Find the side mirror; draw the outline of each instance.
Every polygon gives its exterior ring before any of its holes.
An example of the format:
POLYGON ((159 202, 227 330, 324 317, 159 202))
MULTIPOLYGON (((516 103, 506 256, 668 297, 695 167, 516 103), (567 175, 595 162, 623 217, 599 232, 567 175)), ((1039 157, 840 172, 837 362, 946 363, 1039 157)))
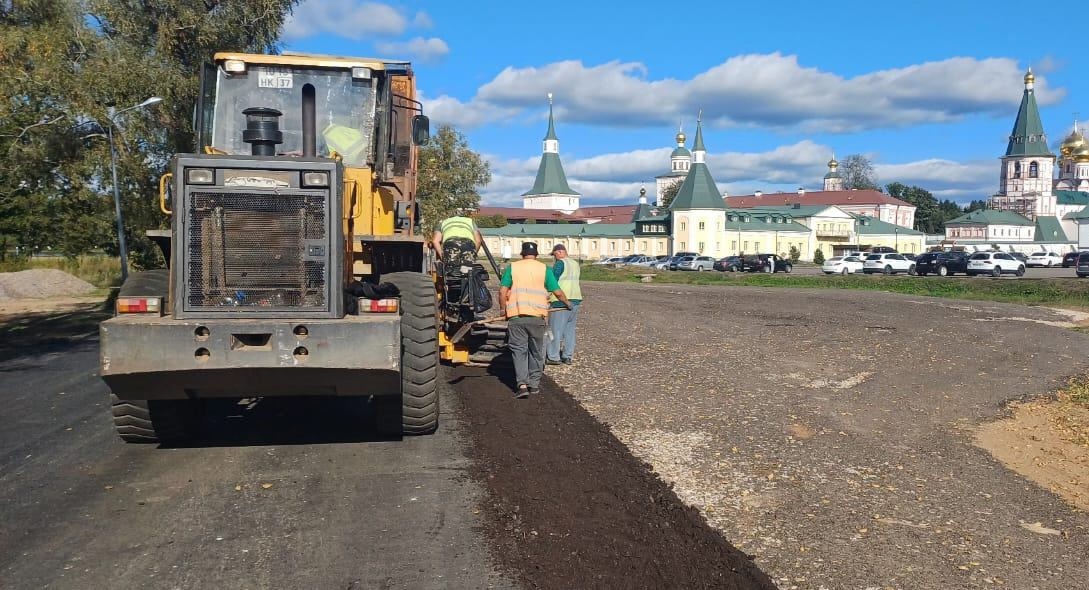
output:
POLYGON ((424 115, 415 115, 412 120, 412 140, 414 144, 418 146, 427 144, 429 140, 429 118, 424 115))

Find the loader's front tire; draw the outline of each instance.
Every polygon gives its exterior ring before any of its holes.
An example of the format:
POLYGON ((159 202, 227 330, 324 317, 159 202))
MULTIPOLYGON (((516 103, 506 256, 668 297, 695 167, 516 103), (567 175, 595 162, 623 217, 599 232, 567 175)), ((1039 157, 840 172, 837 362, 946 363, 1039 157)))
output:
POLYGON ((429 275, 415 272, 398 272, 383 275, 381 280, 396 285, 400 291, 401 335, 401 382, 402 386, 400 432, 394 432, 397 423, 383 418, 383 406, 390 401, 379 398, 374 399, 380 427, 389 434, 420 435, 434 433, 438 427, 439 399, 437 388, 439 363, 436 294, 435 287, 429 275))
POLYGON ((127 443, 168 443, 179 442, 192 437, 196 430, 199 417, 195 400, 122 400, 116 395, 111 393, 112 414, 116 432, 127 443))

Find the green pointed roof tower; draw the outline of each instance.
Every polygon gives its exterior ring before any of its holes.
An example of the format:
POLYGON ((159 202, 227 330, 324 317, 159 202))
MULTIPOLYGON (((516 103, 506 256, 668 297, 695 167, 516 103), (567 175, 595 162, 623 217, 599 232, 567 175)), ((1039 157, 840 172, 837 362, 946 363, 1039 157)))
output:
POLYGON ((1024 78, 1025 88, 1019 110, 1012 130, 1009 139, 1006 156, 1051 156, 1047 143, 1034 93, 1034 75, 1030 67, 1024 78))
POLYGON ((581 195, 571 189, 566 178, 559 155, 559 142, 555 130, 552 100, 552 94, 549 92, 549 115, 547 132, 543 142, 543 151, 533 187, 523 194, 525 208, 541 208, 574 209, 578 208, 578 199, 581 195), (574 198, 574 206, 569 205, 574 198), (561 197, 560 199, 550 197, 561 197))
POLYGON ((692 150, 692 163, 687 175, 676 196, 670 205, 670 210, 725 210, 726 206, 714 180, 705 162, 706 150, 703 142, 701 116, 697 120, 697 127, 694 144, 692 150))

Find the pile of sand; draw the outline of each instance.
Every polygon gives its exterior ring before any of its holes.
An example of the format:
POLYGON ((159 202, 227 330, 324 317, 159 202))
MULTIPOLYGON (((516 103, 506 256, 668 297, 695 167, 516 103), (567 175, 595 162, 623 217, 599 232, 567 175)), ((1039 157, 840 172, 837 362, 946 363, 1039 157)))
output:
POLYGON ((0 273, 0 299, 42 298, 53 297, 59 297, 89 294, 95 290, 95 286, 87 282, 63 271, 54 269, 33 269, 16 272, 0 273))

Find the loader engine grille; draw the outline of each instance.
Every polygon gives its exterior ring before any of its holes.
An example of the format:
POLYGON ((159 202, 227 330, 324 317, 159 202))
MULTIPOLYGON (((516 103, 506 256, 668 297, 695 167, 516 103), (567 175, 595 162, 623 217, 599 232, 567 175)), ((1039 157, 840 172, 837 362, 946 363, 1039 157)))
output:
POLYGON ((326 233, 328 196, 322 194, 195 192, 190 194, 187 216, 187 274, 185 293, 189 309, 195 311, 247 311, 306 310, 321 311, 327 309, 330 245, 326 233))

